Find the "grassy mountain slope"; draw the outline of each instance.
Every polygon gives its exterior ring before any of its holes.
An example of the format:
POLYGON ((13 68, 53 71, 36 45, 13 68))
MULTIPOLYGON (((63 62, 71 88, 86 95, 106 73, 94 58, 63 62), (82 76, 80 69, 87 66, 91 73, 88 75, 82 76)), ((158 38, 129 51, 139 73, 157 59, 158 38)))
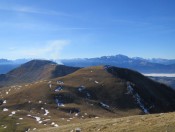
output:
MULTIPOLYGON (((97 123, 113 120, 116 118, 137 115, 142 115, 146 113, 165 112, 174 110, 174 93, 170 93, 169 88, 153 81, 136 72, 125 69, 110 67, 97 66, 95 67, 84 68, 66 76, 55 78, 51 80, 49 79, 41 80, 26 84, 14 85, 0 89, 0 102, 4 102, 0 104, 0 131, 14 131, 35 130, 61 126, 68 125, 68 129, 72 124, 86 123, 93 126, 92 121, 97 121, 97 123), (153 104, 144 98, 153 96, 154 98, 154 107, 147 107, 153 105, 153 104), (163 103, 169 101, 168 105, 163 103), (150 89, 145 86, 150 85, 150 89), (155 95, 151 95, 153 91, 155 95), (162 95, 159 91, 164 93, 162 95), (159 103, 162 101, 161 106, 159 103)), ((91 127, 87 128, 90 132, 91 127)))

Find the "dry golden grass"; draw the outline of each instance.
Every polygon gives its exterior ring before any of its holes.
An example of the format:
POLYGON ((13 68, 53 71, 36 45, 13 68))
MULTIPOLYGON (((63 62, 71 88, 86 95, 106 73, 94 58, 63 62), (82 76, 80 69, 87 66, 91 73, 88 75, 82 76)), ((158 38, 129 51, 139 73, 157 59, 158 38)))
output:
POLYGON ((49 128, 38 130, 38 132, 71 132, 76 132, 74 131, 78 128, 80 128, 82 132, 98 132, 96 131, 105 132, 174 132, 175 130, 175 113, 168 113, 164 114, 158 114, 146 115, 132 116, 120 118, 105 118, 93 119, 89 121, 77 123, 74 123, 67 125, 60 126, 59 128, 49 128))

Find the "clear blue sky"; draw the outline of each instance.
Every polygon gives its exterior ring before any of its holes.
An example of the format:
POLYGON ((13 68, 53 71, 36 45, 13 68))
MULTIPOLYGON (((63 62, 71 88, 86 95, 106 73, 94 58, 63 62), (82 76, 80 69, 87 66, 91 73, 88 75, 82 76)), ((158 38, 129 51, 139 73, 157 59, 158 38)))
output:
POLYGON ((110 55, 123 54, 131 57, 138 56, 146 58, 175 58, 175 0, 0 0, 0 58, 14 59, 21 58, 40 58, 53 59, 95 57, 106 55, 110 55))

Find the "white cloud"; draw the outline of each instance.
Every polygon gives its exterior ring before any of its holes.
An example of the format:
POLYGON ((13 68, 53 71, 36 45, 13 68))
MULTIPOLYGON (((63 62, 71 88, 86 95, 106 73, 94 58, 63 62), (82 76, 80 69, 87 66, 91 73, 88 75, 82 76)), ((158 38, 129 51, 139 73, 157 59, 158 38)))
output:
POLYGON ((46 42, 46 43, 42 45, 40 43, 40 46, 33 48, 34 47, 25 46, 27 47, 23 47, 16 49, 18 48, 14 48, 13 52, 12 50, 11 53, 11 54, 13 57, 9 57, 14 59, 19 58, 37 58, 48 59, 52 59, 54 60, 59 59, 60 54, 63 49, 66 45, 70 44, 70 41, 66 40, 54 40, 52 41, 46 42), (13 58, 14 56, 16 58, 13 58))
POLYGON ((61 12, 56 11, 52 10, 41 9, 27 6, 16 6, 14 5, 10 7, 8 6, 9 7, 4 6, 0 6, 0 10, 10 11, 12 12, 27 13, 41 14, 46 15, 55 15, 60 16, 73 17, 73 16, 67 13, 61 12))

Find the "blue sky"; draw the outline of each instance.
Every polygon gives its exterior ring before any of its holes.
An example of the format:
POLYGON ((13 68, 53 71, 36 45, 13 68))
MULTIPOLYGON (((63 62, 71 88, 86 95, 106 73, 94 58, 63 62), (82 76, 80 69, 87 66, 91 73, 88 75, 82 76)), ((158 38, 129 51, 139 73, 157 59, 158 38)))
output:
POLYGON ((0 0, 0 58, 14 59, 23 58, 37 58, 54 59, 94 57, 109 55, 123 54, 132 57, 138 56, 146 58, 168 58, 170 59, 175 58, 175 0, 0 0))

